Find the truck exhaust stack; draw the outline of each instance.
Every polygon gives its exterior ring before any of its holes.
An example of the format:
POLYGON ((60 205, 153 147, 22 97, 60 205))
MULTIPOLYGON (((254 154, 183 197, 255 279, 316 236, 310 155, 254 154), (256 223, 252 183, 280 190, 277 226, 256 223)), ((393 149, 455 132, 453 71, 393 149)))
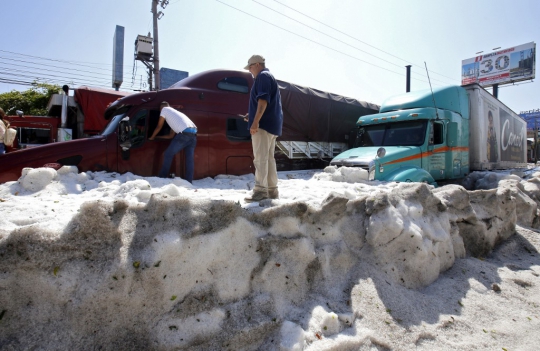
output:
POLYGON ((67 141, 72 139, 72 129, 67 128, 68 100, 68 96, 69 88, 66 84, 62 88, 65 94, 62 97, 61 123, 61 128, 58 129, 58 136, 57 141, 67 141))
POLYGON ((411 65, 407 65, 406 68, 406 91, 407 93, 410 92, 410 79, 411 65))

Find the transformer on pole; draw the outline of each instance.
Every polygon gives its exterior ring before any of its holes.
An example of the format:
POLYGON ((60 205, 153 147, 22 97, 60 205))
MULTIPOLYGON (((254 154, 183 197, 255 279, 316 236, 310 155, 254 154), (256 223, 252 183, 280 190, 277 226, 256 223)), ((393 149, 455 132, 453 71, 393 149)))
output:
POLYGON ((163 17, 163 12, 157 10, 158 3, 163 9, 168 5, 169 0, 152 0, 152 6, 151 10, 153 17, 153 39, 149 32, 147 37, 139 34, 135 42, 135 60, 141 61, 148 69, 148 76, 149 90, 160 90, 159 54, 158 27, 157 21, 163 17))
POLYGON ((153 55, 152 38, 149 32, 148 36, 138 35, 135 44, 135 60, 141 61, 148 69, 148 80, 149 90, 153 90, 153 82, 152 84, 153 78, 152 79, 153 71, 153 55))

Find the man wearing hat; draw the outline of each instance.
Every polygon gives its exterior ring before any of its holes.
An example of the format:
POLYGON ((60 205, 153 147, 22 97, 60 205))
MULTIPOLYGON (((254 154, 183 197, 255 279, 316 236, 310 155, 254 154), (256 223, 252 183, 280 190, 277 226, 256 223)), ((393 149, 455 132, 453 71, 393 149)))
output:
POLYGON ((278 180, 276 164, 274 156, 276 140, 282 133, 283 117, 281 99, 279 89, 275 78, 265 66, 265 59, 259 55, 254 55, 249 58, 248 63, 244 68, 252 74, 254 81, 250 94, 248 114, 247 113, 248 126, 251 135, 254 158, 255 172, 255 186, 250 197, 245 198, 245 202, 251 202, 260 201, 267 198, 275 199, 279 197, 278 186, 277 188, 278 180))

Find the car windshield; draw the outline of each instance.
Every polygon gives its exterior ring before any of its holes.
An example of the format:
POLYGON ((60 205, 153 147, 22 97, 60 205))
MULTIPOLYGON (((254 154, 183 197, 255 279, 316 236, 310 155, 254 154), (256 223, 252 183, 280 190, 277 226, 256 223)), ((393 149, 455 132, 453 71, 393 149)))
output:
POLYGON ((105 136, 115 132, 121 119, 125 116, 130 107, 126 106, 117 110, 106 127, 105 127, 101 133, 101 135, 105 136))
POLYGON ((419 146, 424 144, 427 121, 420 121, 397 122, 359 127, 357 137, 355 143, 355 147, 380 146, 419 146))

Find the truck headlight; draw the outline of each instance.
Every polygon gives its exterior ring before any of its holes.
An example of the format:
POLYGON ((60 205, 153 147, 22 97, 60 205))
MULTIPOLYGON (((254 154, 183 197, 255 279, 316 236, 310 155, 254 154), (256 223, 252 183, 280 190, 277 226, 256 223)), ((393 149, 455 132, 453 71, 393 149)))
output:
POLYGON ((370 180, 370 181, 375 179, 375 163, 374 161, 370 161, 368 167, 368 180, 370 180))

